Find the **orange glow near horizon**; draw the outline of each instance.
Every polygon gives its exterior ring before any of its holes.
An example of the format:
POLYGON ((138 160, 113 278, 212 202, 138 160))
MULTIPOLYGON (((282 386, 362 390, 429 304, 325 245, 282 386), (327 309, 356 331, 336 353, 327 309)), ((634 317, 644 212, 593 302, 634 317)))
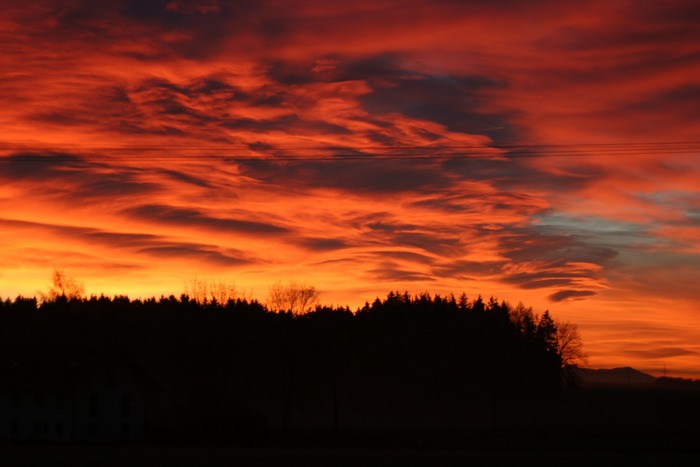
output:
POLYGON ((0 246, 0 298, 31 295, 46 289, 55 266, 84 282, 88 293, 141 297, 180 294, 194 276, 234 281, 243 295, 265 300, 270 285, 281 279, 315 284, 325 303, 356 307, 392 291, 479 295, 529 305, 580 325, 590 367, 630 366, 652 373, 700 378, 700 153, 698 108, 700 60, 700 11, 693 1, 638 6, 626 1, 591 2, 584 8, 563 2, 398 2, 247 2, 199 1, 109 2, 29 0, 0 11, 0 246))

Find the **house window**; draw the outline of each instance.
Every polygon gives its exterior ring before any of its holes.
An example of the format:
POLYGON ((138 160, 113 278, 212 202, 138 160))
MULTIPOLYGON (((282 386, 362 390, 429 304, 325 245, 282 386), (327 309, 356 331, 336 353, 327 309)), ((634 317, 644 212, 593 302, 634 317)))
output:
POLYGON ((130 438, 131 434, 130 424, 128 423, 123 423, 121 427, 121 438, 126 439, 130 438))
POLYGON ((121 409, 122 417, 123 417, 127 418, 131 416, 132 411, 132 407, 131 398, 129 394, 123 394, 122 397, 122 402, 121 409))
POLYGON ((109 388, 114 388, 116 385, 116 376, 113 370, 111 370, 106 374, 105 381, 105 385, 109 388))
POLYGON ((97 394, 93 394, 90 396, 89 405, 89 417, 95 418, 99 416, 99 395, 97 394))

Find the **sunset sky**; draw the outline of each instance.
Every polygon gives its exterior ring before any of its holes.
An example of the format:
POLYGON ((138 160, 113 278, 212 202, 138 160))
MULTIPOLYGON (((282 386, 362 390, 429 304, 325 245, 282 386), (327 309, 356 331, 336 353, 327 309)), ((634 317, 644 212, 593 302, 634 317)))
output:
POLYGON ((700 3, 695 1, 286 1, 0 0, 0 297, 30 296, 47 289, 55 266, 84 283, 88 294, 179 295, 193 277, 232 281, 242 293, 264 300, 270 285, 281 279, 316 285, 324 303, 356 306, 392 291, 479 294, 528 305, 579 325, 591 367, 630 366, 653 373, 700 378, 700 3))

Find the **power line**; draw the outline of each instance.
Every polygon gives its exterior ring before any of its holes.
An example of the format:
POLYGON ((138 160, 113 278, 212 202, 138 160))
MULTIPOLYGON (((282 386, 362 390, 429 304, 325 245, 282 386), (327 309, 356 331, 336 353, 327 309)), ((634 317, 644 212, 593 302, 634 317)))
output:
MULTIPOLYGON (((87 160, 92 160, 109 162, 168 161, 187 161, 194 162, 201 161, 244 162, 321 162, 362 161, 366 162, 392 160, 396 161, 465 160, 494 160, 503 161, 526 158, 577 158, 615 156, 626 156, 639 157, 651 155, 677 155, 700 156, 700 153, 659 151, 657 152, 598 153, 554 153, 538 154, 534 153, 522 154, 384 154, 353 155, 347 154, 323 155, 287 155, 265 156, 245 156, 232 154, 210 155, 172 155, 168 156, 130 155, 119 156, 115 155, 107 156, 92 155, 83 159, 75 156, 62 156, 28 155, 13 159, 13 161, 44 162, 83 162, 87 160)), ((0 161, 9 159, 0 157, 0 161)))
POLYGON ((700 156, 700 141, 674 141, 670 142, 587 144, 514 145, 472 146, 461 145, 421 146, 357 146, 351 147, 329 146, 309 146, 283 145, 259 147, 255 145, 175 146, 142 145, 136 146, 98 146, 64 145, 58 146, 18 145, 0 145, 0 151, 15 152, 22 160, 39 162, 52 161, 73 161, 89 152, 89 159, 121 161, 193 161, 220 160, 231 162, 274 161, 342 161, 415 160, 496 159, 571 157, 641 156, 662 154, 700 156), (22 154, 19 152, 35 152, 45 151, 52 154, 22 154), (75 152, 72 154, 55 154, 63 152, 75 152), (166 153, 156 155, 155 152, 166 153))
POLYGON ((132 150, 178 150, 187 151, 210 150, 252 150, 261 152, 279 150, 327 150, 331 151, 340 150, 383 150, 404 149, 441 150, 445 149, 462 150, 482 150, 486 149, 505 150, 534 149, 540 150, 559 149, 608 149, 618 147, 638 148, 649 147, 700 146, 700 141, 666 141, 664 142, 636 142, 602 143, 540 144, 491 145, 487 146, 461 145, 390 145, 368 146, 318 146, 288 144, 266 145, 262 143, 218 145, 174 145, 170 146, 153 144, 145 145, 100 146, 96 145, 62 145, 21 144, 17 143, 7 144, 0 143, 0 149, 7 150, 27 150, 52 148, 56 150, 94 150, 109 151, 132 150))

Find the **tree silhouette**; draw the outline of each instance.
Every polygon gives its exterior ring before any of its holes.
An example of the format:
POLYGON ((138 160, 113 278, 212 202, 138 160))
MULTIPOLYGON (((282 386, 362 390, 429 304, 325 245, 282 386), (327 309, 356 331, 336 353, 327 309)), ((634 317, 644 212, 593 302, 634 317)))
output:
POLYGON ((558 350, 557 343, 557 326, 547 309, 542 315, 537 325, 536 333, 538 337, 542 342, 548 352, 554 353, 558 350))
POLYGON ((201 305, 201 304, 216 303, 224 305, 230 300, 236 300, 239 296, 235 283, 221 280, 205 279, 194 276, 185 287, 185 295, 190 299, 201 305))
POLYGON ((319 295, 314 287, 294 282, 274 284, 267 306, 244 298, 221 300, 211 293, 210 281, 196 282, 205 293, 132 300, 125 296, 80 298, 81 287, 59 270, 50 294, 54 299, 41 302, 20 297, 0 302, 0 353, 8 363, 43 347, 72 353, 122 354, 139 363, 160 388, 153 396, 153 433, 185 439, 233 439, 247 433, 264 433, 266 425, 293 434, 295 427, 312 425, 340 431, 349 426, 398 426, 465 423, 491 425, 532 407, 561 388, 567 371, 559 355, 580 349, 580 337, 574 325, 556 323, 547 312, 538 320, 530 308, 489 299, 393 292, 369 302, 354 313, 346 307, 318 306, 319 295))
POLYGON ((579 330, 577 325, 568 321, 556 321, 556 332, 557 352, 561 359, 563 367, 568 367, 574 365, 578 366, 585 365, 586 361, 586 356, 583 351, 583 345, 579 330))
POLYGON ((537 318, 534 313, 532 307, 525 307, 521 301, 516 307, 510 310, 510 318, 512 322, 522 335, 530 339, 534 338, 537 328, 537 318))
POLYGON ((79 282, 66 274, 62 268, 54 268, 52 279, 52 285, 47 293, 39 293, 41 301, 55 301, 60 298, 68 300, 74 300, 83 298, 85 291, 83 283, 79 282))
POLYGON ((320 293, 316 291, 315 287, 294 281, 289 281, 286 285, 279 281, 271 286, 269 291, 268 306, 271 310, 279 312, 290 312, 294 315, 301 315, 310 311, 320 303, 320 293))

